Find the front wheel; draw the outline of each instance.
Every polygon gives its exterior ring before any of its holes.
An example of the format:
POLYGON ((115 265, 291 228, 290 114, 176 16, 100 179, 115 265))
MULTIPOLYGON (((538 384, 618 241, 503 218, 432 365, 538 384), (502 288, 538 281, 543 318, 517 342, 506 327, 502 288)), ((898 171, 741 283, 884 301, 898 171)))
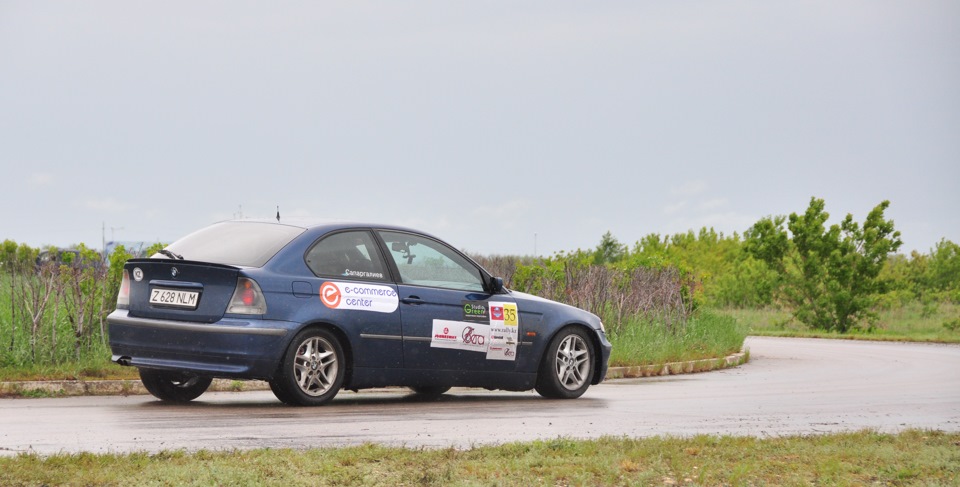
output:
POLYGON ((574 327, 569 327, 560 331, 551 341, 543 357, 537 378, 536 391, 542 396, 547 398, 570 399, 580 397, 587 389, 591 382, 593 359, 594 352, 592 342, 583 329, 574 327))
POLYGON ((154 396, 163 401, 183 403, 195 399, 205 392, 212 382, 212 378, 185 375, 181 373, 161 371, 146 369, 139 369, 141 381, 146 389, 154 396))
POLYGON ((269 382, 272 390, 277 398, 290 405, 313 406, 321 405, 332 400, 342 386, 346 366, 343 349, 338 339, 331 332, 321 329, 308 329, 301 332, 295 337, 283 358, 279 372, 275 378, 269 382))

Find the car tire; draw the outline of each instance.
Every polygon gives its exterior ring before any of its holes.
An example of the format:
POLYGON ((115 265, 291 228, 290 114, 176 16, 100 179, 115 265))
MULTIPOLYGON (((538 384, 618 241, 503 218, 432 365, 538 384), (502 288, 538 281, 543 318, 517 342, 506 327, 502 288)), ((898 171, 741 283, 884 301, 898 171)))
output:
POLYGON ((300 332, 291 343, 283 358, 277 376, 268 382, 276 397, 286 404, 302 406, 319 406, 332 400, 343 384, 346 367, 345 355, 339 340, 333 333, 324 329, 311 328, 300 332))
POLYGON ((450 386, 411 386, 410 389, 417 395, 426 398, 433 398, 438 397, 450 390, 450 386))
POLYGON ((585 331, 579 327, 567 327, 558 332, 550 342, 542 359, 535 388, 540 395, 547 398, 570 399, 580 397, 590 385, 593 372, 594 360, 594 349, 592 341, 585 331))
POLYGON ((152 395, 161 400, 170 402, 185 403, 197 398, 206 391, 212 382, 212 378, 193 376, 175 372, 160 371, 148 369, 139 369, 140 378, 144 386, 152 395))

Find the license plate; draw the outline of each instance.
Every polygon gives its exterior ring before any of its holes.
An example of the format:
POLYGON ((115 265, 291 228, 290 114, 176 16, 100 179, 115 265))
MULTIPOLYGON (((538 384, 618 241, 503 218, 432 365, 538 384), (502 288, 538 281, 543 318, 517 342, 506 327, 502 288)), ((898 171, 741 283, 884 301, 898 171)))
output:
POLYGON ((158 288, 151 291, 149 302, 154 305, 177 307, 191 309, 196 309, 200 292, 179 290, 163 289, 158 288))

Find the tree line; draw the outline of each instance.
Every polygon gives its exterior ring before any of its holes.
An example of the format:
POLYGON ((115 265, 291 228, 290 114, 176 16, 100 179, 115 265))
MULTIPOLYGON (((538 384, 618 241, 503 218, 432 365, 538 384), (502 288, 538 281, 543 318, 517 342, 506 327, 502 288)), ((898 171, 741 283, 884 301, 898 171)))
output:
MULTIPOLYGON (((608 231, 594 249, 561 252, 545 259, 516 258, 513 266, 502 266, 503 257, 490 261, 497 270, 503 269, 511 287, 523 291, 540 292, 544 289, 561 289, 546 297, 569 299, 583 291, 569 274, 598 275, 601 271, 584 272, 586 268, 604 268, 609 280, 602 288, 612 296, 602 305, 587 308, 616 324, 621 321, 610 315, 625 294, 662 294, 659 287, 640 286, 624 278, 638 272, 671 274, 674 302, 683 306, 670 308, 681 319, 699 306, 746 308, 778 307, 788 309, 798 321, 813 328, 844 333, 853 329, 871 330, 878 310, 920 301, 929 306, 944 302, 960 303, 960 246, 944 238, 927 253, 897 254, 902 243, 892 221, 883 216, 890 203, 885 200, 873 208, 861 224, 848 214, 838 223, 831 225, 824 200, 814 197, 804 212, 762 218, 742 234, 725 235, 710 228, 671 235, 649 234, 631 246, 621 243, 608 231)), ((642 302, 643 296, 631 296, 625 301, 642 302)))

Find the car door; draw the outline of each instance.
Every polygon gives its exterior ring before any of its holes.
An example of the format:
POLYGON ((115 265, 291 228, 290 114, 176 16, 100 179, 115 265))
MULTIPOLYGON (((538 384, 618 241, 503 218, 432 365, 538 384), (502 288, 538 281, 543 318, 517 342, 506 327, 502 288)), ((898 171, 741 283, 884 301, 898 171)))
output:
POLYGON ((309 305, 317 308, 313 315, 337 324, 348 337, 353 349, 353 366, 358 367, 385 368, 399 368, 403 366, 402 336, 397 290, 373 234, 366 230, 349 230, 326 235, 317 241, 305 254, 306 264, 317 277, 306 283, 305 291, 295 295, 314 296, 309 305))
POLYGON ((485 290, 482 271, 468 259, 444 243, 418 234, 382 230, 377 232, 385 244, 388 263, 392 262, 399 277, 397 285, 403 336, 403 351, 405 367, 413 369, 472 371, 509 371, 514 369, 518 347, 520 325, 515 301, 505 294, 493 294, 485 290))

